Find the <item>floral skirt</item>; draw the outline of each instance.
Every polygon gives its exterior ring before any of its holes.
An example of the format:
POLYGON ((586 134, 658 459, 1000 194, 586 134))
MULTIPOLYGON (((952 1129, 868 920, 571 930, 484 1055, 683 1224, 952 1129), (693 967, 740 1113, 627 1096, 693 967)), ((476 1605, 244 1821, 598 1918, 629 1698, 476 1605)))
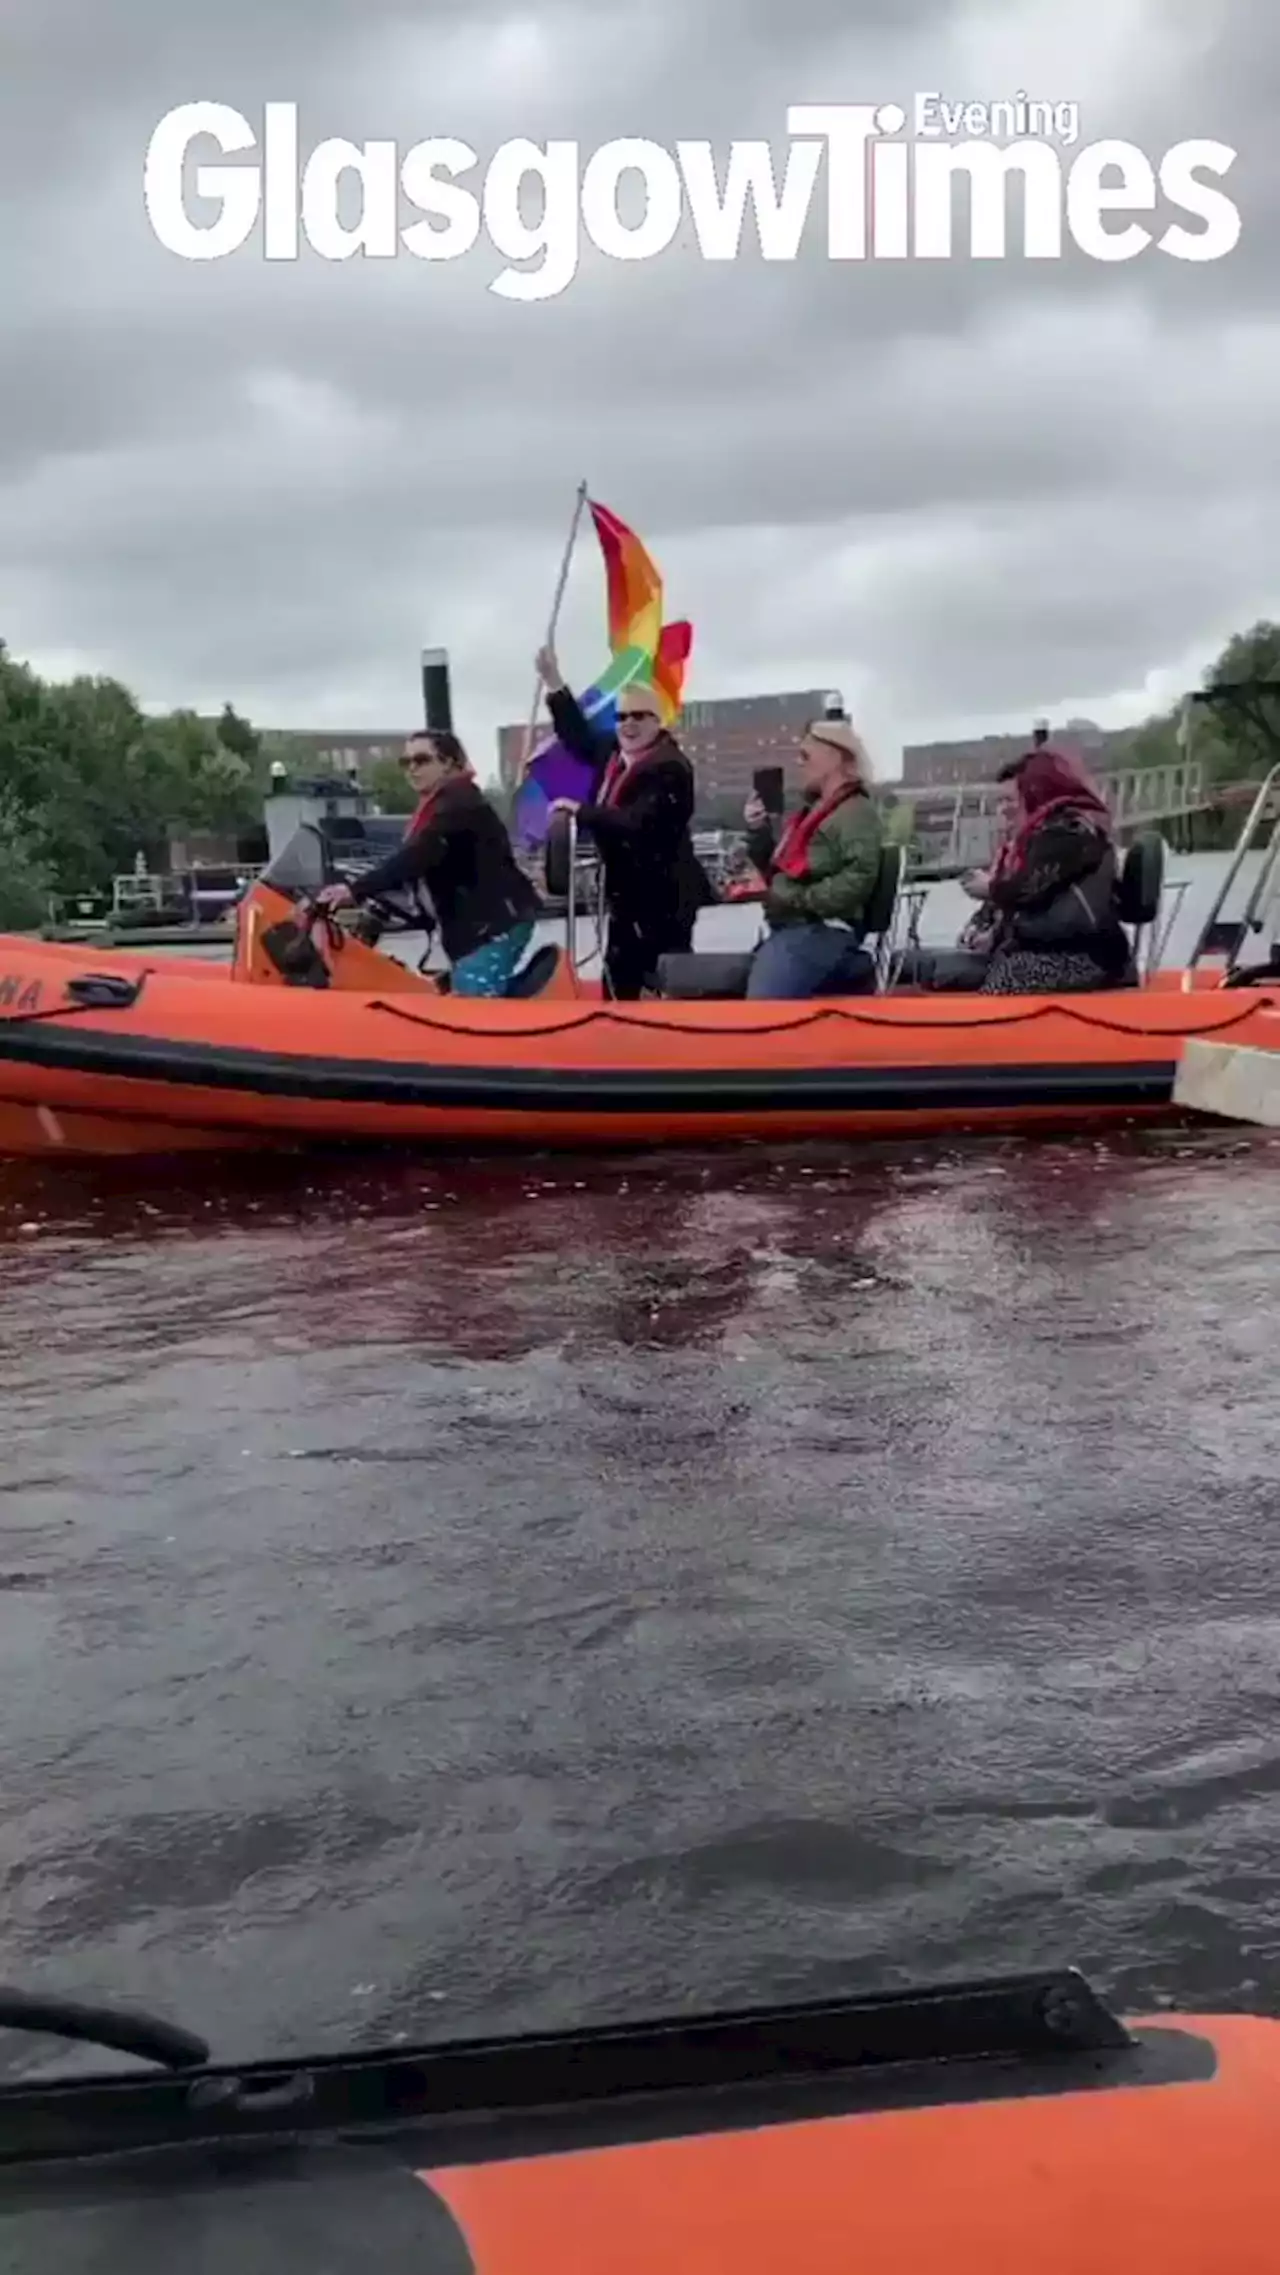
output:
POLYGON ((994 952, 981 985, 981 993, 1000 995, 1039 995, 1104 990, 1123 983, 1105 973, 1087 952, 1055 952, 1013 948, 994 952))

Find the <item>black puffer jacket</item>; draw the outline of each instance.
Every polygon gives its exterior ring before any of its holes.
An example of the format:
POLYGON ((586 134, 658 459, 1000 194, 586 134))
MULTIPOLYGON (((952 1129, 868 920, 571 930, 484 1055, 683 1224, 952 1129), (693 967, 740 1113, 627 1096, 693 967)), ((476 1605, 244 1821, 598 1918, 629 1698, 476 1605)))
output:
POLYGON ((446 956, 454 963, 521 924, 537 917, 540 905, 536 890, 515 861, 508 833, 495 809, 471 780, 461 779, 441 787, 425 828, 416 836, 409 836, 391 856, 351 884, 356 903, 414 884, 424 884, 434 907, 446 956))
MULTIPOLYGON (((583 803, 577 819, 598 844, 608 906, 645 926, 690 918, 716 897, 693 849, 690 827, 695 807, 695 780, 692 765, 672 736, 664 731, 622 788, 617 804, 583 803)), ((548 709, 560 742, 595 769, 597 791, 618 746, 615 737, 596 734, 568 688, 548 693, 548 709)))
POLYGON ((1087 955, 1105 972, 1119 974, 1128 967, 1131 951, 1117 912, 1117 862, 1110 836, 1085 814, 1066 812, 1053 815, 1028 841, 1025 860, 1018 870, 991 883, 989 902, 998 919, 998 946, 1006 952, 1022 950, 1051 955, 1087 955))

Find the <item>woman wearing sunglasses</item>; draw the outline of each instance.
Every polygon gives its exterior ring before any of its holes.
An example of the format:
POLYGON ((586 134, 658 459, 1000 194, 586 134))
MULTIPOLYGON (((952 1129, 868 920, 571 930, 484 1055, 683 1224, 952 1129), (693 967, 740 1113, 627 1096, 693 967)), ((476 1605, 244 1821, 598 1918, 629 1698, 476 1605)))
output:
POLYGON ((504 823, 478 786, 462 743, 451 732, 417 732, 407 737, 401 763, 419 800, 402 843, 388 858, 350 884, 330 885, 318 899, 328 909, 354 905, 415 883, 426 888, 438 921, 442 945, 450 963, 453 994, 495 998, 505 995, 533 936, 540 903, 534 887, 516 863, 504 823))
POLYGON ((691 949, 698 909, 716 898, 692 848, 691 826, 695 805, 694 767, 663 724, 657 696, 649 685, 628 685, 618 694, 615 738, 596 734, 564 680, 553 648, 545 647, 536 659, 554 729, 563 746, 596 769, 594 797, 588 802, 557 800, 552 811, 572 812, 599 848, 608 917, 608 936, 604 968, 606 988, 615 1000, 635 1000, 652 987, 659 958, 691 949))

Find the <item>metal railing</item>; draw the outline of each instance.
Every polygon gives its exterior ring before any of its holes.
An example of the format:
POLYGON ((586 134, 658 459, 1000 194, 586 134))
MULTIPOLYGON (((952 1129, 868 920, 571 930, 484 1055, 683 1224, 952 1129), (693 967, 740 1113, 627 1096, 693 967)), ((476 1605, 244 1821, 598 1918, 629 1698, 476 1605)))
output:
MULTIPOLYGON (((873 946, 877 993, 889 992, 898 982, 910 956, 921 948, 920 926, 935 880, 911 875, 911 864, 903 848, 890 916, 873 946)), ((1162 962, 1191 880, 1180 879, 1163 883, 1156 915, 1150 925, 1130 927, 1135 962, 1143 985, 1148 984, 1162 962)), ((606 915, 601 871, 597 905, 593 915, 594 946, 580 963, 577 951, 578 916, 576 890, 570 889, 564 913, 564 954, 571 974, 603 954, 606 915)), ((1255 801, 1230 869, 1189 969, 1204 951, 1203 943, 1248 852, 1250 836, 1264 810, 1273 784, 1280 782, 1280 764, 1276 765, 1255 801)), ((1278 828, 1241 929, 1242 934, 1254 915, 1265 880, 1280 894, 1280 832, 1278 828)), ((577 884, 580 838, 576 815, 566 816, 567 865, 571 888, 577 884)))
MULTIPOLYGON (((1097 780, 1108 799, 1117 832, 1160 825, 1210 808, 1220 799, 1220 787, 1210 781, 1204 761, 1188 759, 1176 763, 1098 774, 1097 780)), ((917 793, 917 839, 924 859, 947 867, 984 866, 994 850, 999 827, 999 805, 1006 787, 993 781, 956 786, 948 819, 932 827, 920 821, 920 806, 926 793, 917 793)))
POLYGON ((585 858, 580 851, 581 840, 576 814, 566 816, 567 872, 569 886, 564 911, 566 961, 571 974, 578 972, 587 964, 603 959, 605 926, 604 874, 603 867, 594 851, 585 858), (585 957, 578 957, 578 926, 584 915, 592 930, 593 941, 585 957), (586 912, 579 910, 579 885, 584 874, 593 890, 586 912))
POLYGON ((1263 932, 1275 915, 1280 898, 1280 762, 1276 763, 1261 783, 1240 831, 1233 855, 1186 967, 1187 980, 1208 954, 1224 953, 1228 974, 1237 968, 1246 939, 1263 932), (1224 922, 1223 913, 1265 821, 1273 825, 1245 911, 1239 921, 1224 922))

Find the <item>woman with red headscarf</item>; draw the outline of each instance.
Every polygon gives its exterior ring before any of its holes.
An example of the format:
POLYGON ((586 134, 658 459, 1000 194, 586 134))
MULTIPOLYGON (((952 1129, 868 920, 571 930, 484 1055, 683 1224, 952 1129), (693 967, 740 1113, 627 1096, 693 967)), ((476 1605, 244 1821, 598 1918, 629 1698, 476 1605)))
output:
POLYGON ((1018 822, 998 870, 989 881, 986 897, 996 919, 995 939, 981 991, 994 994, 1051 994, 1110 988, 1130 983, 1133 974, 1131 946, 1117 914, 1117 858, 1109 808, 1080 761, 1045 746, 1032 752, 1017 772, 1018 822))

